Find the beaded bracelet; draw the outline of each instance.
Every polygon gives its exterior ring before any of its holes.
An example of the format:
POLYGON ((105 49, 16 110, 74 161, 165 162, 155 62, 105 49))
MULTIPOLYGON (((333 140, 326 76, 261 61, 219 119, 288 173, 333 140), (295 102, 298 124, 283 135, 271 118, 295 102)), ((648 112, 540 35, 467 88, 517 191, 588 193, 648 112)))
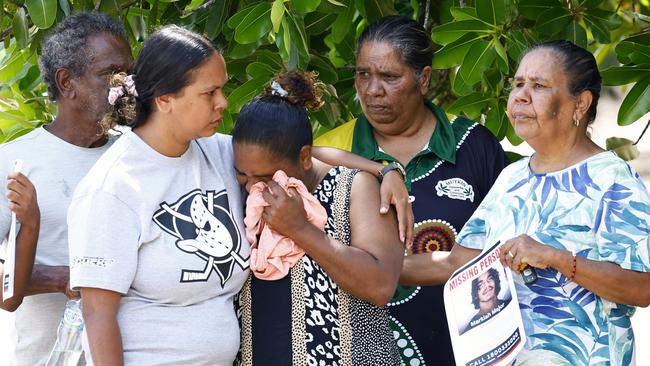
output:
POLYGON ((572 282, 575 278, 576 272, 577 258, 575 253, 573 254, 572 263, 572 268, 571 272, 570 279, 572 282))

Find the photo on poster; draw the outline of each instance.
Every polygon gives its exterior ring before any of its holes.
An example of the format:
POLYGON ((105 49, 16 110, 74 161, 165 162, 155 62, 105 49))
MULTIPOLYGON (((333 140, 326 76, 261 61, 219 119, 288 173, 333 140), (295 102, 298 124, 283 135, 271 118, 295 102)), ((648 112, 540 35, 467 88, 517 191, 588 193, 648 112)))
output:
MULTIPOLYGON (((455 296, 461 297, 465 300, 466 306, 456 313, 459 336, 468 331, 485 322, 489 321, 502 311, 509 303, 512 298, 508 284, 508 272, 503 268, 497 268, 493 266, 463 285, 464 288, 459 289, 455 296)), ((460 298, 455 301, 456 305, 464 302, 460 298)))
POLYGON ((485 250, 478 256, 453 273, 445 285, 444 294, 446 315, 457 365, 472 366, 486 366, 509 365, 524 346, 526 338, 511 270, 503 266, 499 257, 501 245, 498 241, 485 250))

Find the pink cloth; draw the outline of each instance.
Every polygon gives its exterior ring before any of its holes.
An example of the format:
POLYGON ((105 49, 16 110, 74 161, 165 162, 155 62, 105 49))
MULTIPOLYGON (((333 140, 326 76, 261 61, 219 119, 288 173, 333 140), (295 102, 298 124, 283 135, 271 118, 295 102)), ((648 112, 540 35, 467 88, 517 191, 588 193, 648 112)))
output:
MULTIPOLYGON (((281 235, 267 227, 263 222, 262 215, 264 207, 268 206, 262 195, 262 191, 268 186, 263 182, 259 182, 251 187, 246 204, 246 215, 244 221, 246 228, 246 235, 251 245, 250 268, 254 275, 258 278, 266 280, 276 280, 285 277, 293 265, 306 253, 289 238, 281 235), (258 243, 257 238, 260 234, 258 243)), ((289 188, 295 188, 303 201, 308 221, 323 231, 327 218, 326 211, 316 198, 308 191, 303 182, 293 177, 288 177, 283 171, 279 170, 272 177, 285 191, 289 188)))

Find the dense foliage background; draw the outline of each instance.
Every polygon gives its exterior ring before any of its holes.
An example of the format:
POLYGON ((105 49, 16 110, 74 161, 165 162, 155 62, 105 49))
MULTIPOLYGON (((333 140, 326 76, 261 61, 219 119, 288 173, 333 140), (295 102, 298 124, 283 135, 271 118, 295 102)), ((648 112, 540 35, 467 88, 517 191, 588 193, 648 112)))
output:
MULTIPOLYGON (((360 113, 353 86, 354 42, 361 30, 370 22, 385 15, 402 13, 418 21, 431 31, 433 41, 439 46, 432 66, 436 69, 431 88, 431 97, 450 112, 482 121, 500 140, 507 139, 514 145, 521 143, 507 119, 505 112, 508 84, 522 51, 529 45, 541 40, 568 39, 592 51, 599 62, 606 85, 624 85, 626 96, 618 114, 618 124, 631 124, 650 110, 650 16, 649 0, 394 0, 276 0, 272 1, 194 0, 0 0, 1 12, 0 24, 0 142, 12 139, 53 118, 57 109, 45 96, 36 60, 40 51, 40 43, 48 29, 75 11, 96 9, 120 19, 127 28, 134 55, 138 50, 142 41, 160 25, 175 23, 205 34, 224 50, 230 78, 227 88, 230 104, 220 130, 227 133, 232 127, 234 118, 244 103, 257 94, 279 70, 295 68, 317 70, 327 86, 326 106, 312 115, 315 134, 320 134, 360 113)), ((628 160, 638 154, 631 140, 609 139, 607 148, 617 148, 628 160)))

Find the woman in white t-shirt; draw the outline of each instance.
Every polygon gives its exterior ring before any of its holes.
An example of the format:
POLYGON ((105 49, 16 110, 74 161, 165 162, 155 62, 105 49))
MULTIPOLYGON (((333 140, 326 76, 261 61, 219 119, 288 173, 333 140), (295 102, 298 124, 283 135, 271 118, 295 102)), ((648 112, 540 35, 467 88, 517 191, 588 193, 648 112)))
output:
MULTIPOLYGON (((235 175, 230 137, 214 133, 228 104, 222 89, 228 77, 223 57, 205 37, 176 26, 165 26, 144 41, 131 75, 119 74, 112 76, 109 102, 114 106, 102 123, 106 129, 119 125, 131 127, 99 160, 77 187, 68 212, 71 279, 71 287, 81 290, 87 340, 85 346, 87 363, 103 365, 231 365, 239 347, 239 327, 232 302, 249 274, 248 263, 250 248, 244 234, 242 196, 235 175)), ((393 201, 404 218, 402 227, 412 227, 408 195, 398 174, 391 174, 392 188, 382 188, 384 202, 393 201)), ((361 167, 377 170, 376 163, 366 162, 361 167)))
POLYGON ((239 326, 233 307, 233 297, 237 294, 248 275, 249 244, 245 242, 241 193, 234 176, 230 137, 214 133, 223 116, 227 103, 223 90, 227 75, 223 57, 205 37, 176 26, 166 26, 145 41, 135 63, 132 75, 114 75, 109 98, 114 110, 103 122, 108 129, 116 124, 132 127, 100 159, 78 186, 68 213, 72 286, 81 290, 87 337, 87 362, 101 365, 231 365, 239 346, 239 326))

